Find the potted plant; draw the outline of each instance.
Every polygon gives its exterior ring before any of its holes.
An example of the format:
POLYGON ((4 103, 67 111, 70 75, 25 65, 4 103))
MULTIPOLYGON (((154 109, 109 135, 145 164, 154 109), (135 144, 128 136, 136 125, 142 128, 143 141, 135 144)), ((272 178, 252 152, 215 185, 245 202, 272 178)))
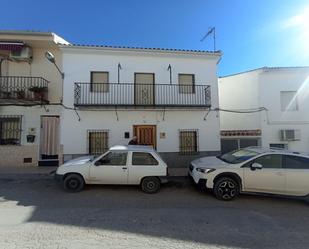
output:
POLYGON ((25 97, 25 91, 23 90, 17 90, 16 93, 17 98, 20 99, 24 99, 25 97))
POLYGON ((47 87, 35 86, 29 88, 30 91, 33 92, 34 96, 34 99, 39 100, 46 99, 47 91, 47 87))

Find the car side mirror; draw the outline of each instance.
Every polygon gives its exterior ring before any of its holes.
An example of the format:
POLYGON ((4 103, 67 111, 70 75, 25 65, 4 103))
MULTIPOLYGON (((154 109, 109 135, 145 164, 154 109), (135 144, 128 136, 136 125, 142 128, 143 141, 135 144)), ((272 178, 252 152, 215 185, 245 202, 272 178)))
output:
POLYGON ((260 164, 258 163, 254 163, 251 165, 251 169, 254 170, 259 169, 260 170, 264 167, 260 164))

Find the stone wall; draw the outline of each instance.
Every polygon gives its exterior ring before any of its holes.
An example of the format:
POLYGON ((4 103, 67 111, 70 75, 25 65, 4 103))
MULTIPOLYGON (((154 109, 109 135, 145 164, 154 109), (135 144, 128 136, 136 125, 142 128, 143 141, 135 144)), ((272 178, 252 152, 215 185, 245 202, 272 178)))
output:
POLYGON ((37 166, 38 164, 39 146, 37 145, 23 145, 19 146, 13 145, 1 145, 0 148, 0 167, 6 167, 27 166, 37 166), (29 161, 31 157, 31 162, 26 162, 28 158, 29 161))

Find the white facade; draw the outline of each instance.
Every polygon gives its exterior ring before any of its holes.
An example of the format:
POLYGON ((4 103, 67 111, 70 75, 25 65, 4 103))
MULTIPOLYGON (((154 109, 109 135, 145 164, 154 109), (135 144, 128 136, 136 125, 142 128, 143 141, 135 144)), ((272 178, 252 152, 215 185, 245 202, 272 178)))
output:
MULTIPOLYGON (((104 136, 93 142, 103 142, 106 148, 116 144, 127 144, 134 135, 143 136, 167 159, 171 159, 173 166, 187 165, 191 158, 204 154, 214 154, 220 150, 219 118, 217 113, 209 112, 210 108, 218 108, 217 64, 222 54, 213 52, 156 49, 100 47, 71 45, 53 33, 7 31, 0 31, 0 56, 3 60, 1 64, 0 111, 1 132, 0 137, 0 157, 7 159, 1 161, 0 166, 15 166, 19 165, 30 166, 41 164, 47 165, 54 160, 61 162, 77 156, 91 153, 90 142, 91 132, 104 132, 104 136), (33 53, 33 58, 26 62, 9 60, 15 45, 13 41, 18 41, 24 47, 30 47, 33 53), (108 72, 108 86, 104 85, 104 91, 93 91, 92 72, 108 72), (29 88, 37 87, 41 77, 48 90, 48 97, 44 95, 44 102, 39 101, 35 91, 29 88), (57 66, 65 74, 63 79, 54 65, 45 58, 45 51, 50 51, 55 57, 57 66), (136 77, 146 74, 154 79, 150 87, 139 83, 136 77), (180 145, 188 142, 194 155, 179 155, 180 145), (189 134, 191 141, 180 138, 180 134, 189 134), (88 88, 83 90, 76 82, 84 82, 88 88), (186 86, 184 79, 192 79, 192 85, 186 86), (144 132, 151 129, 152 141, 144 132), (87 100, 75 97, 79 94, 87 96, 87 100), (34 135, 34 140, 28 139, 34 135)), ((102 89, 102 84, 94 85, 94 89, 102 89)))
MULTIPOLYGON (((55 57, 57 65, 62 68, 62 57, 57 42, 68 43, 53 33, 6 31, 0 31, 0 42, 10 44, 11 41, 23 43, 25 47, 30 47, 32 51, 32 58, 28 61, 11 60, 10 55, 10 50, 2 47, 0 49, 1 68, 0 83, 0 118, 2 126, 0 140, 0 157, 2 158, 0 166, 37 166, 41 158, 41 152, 40 148, 41 140, 41 118, 44 116, 61 116, 62 109, 61 105, 62 93, 62 81, 61 76, 53 64, 48 61, 45 57, 45 52, 50 51, 55 57), (35 86, 39 86, 43 83, 48 87, 46 99, 48 102, 41 103, 33 100, 33 93, 28 89, 35 86), (19 118, 20 128, 16 125, 13 125, 7 120, 19 118), (13 144, 4 140, 19 137, 17 144, 13 144), (27 135, 35 135, 34 141, 27 140, 27 135), (24 94, 19 97, 15 97, 16 91, 20 91, 24 94)), ((62 155, 60 143, 58 153, 62 155)))
POLYGON ((309 113, 308 109, 309 103, 309 67, 281 68, 263 68, 220 78, 219 81, 219 90, 220 108, 231 110, 245 111, 249 109, 256 109, 262 107, 268 109, 254 113, 244 113, 220 112, 221 132, 223 133, 222 140, 235 139, 258 139, 258 143, 265 147, 274 146, 279 146, 287 148, 291 150, 309 152, 309 113), (295 130, 295 139, 282 139, 281 130, 295 130), (250 132, 254 134, 247 136, 250 132), (253 131, 257 131, 255 135, 253 131))
MULTIPOLYGON (((101 100, 99 106, 76 106, 80 121, 74 110, 65 109, 61 121, 61 143, 64 147, 64 156, 65 160, 78 155, 89 153, 89 142, 87 138, 89 130, 103 130, 108 132, 108 146, 119 144, 127 144, 134 134, 134 125, 154 125, 156 130, 156 148, 162 155, 172 153, 177 157, 179 150, 179 130, 196 130, 198 135, 198 153, 216 153, 220 150, 219 117, 212 111, 204 121, 204 117, 210 107, 190 107, 191 102, 186 101, 189 95, 180 97, 179 92, 171 91, 171 87, 178 86, 178 74, 194 74, 195 85, 209 85, 211 90, 211 107, 218 107, 217 64, 220 57, 219 53, 192 52, 143 49, 111 48, 101 47, 70 46, 61 46, 63 57, 63 69, 65 73, 64 86, 64 106, 74 108, 74 86, 76 82, 82 82, 89 83, 91 72, 109 72, 109 92, 90 92, 88 88, 82 93, 101 100), (130 106, 134 101, 134 95, 129 91, 134 91, 134 87, 129 89, 124 96, 117 92, 118 85, 112 85, 118 82, 118 66, 119 62, 121 66, 119 73, 119 84, 134 86, 135 73, 154 73, 154 88, 159 90, 158 85, 163 84, 167 85, 164 91, 154 90, 155 105, 146 107, 140 106, 130 106), (156 105, 168 102, 174 104, 177 97, 178 104, 182 102, 188 106, 176 107, 165 107, 156 105), (167 69, 170 64, 172 75, 172 85, 170 88, 170 74, 167 69), (117 102, 123 104, 119 106, 107 106, 108 102, 113 104, 117 102), (125 139, 125 133, 130 135, 125 139), (113 97, 112 101, 107 99, 113 97)), ((192 94, 192 99, 197 100, 199 96, 192 94)), ((183 163, 181 157, 178 163, 183 163)))

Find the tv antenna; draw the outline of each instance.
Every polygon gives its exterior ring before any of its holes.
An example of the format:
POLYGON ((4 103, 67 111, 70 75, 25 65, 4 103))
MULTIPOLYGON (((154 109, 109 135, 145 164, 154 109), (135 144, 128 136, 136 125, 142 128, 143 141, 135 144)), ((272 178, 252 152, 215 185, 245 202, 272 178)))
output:
POLYGON ((208 31, 203 37, 200 41, 203 42, 206 38, 212 34, 213 36, 213 52, 217 51, 216 50, 216 34, 215 27, 210 27, 208 31))

